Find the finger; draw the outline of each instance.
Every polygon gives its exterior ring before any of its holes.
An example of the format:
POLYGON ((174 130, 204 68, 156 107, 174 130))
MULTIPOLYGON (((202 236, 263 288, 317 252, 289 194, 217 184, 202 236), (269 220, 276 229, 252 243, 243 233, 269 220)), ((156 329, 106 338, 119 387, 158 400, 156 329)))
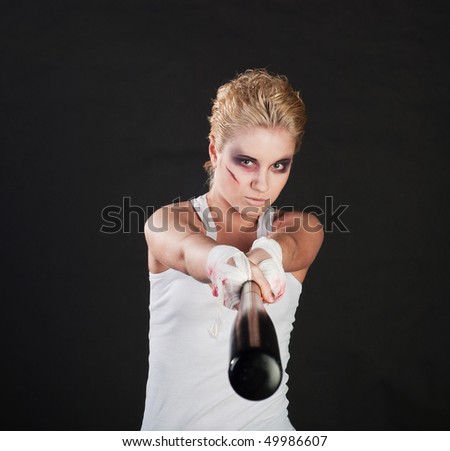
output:
POLYGON ((255 264, 258 265, 263 261, 271 258, 271 256, 266 250, 259 248, 255 248, 246 254, 250 261, 255 264))
POLYGON ((275 298, 272 292, 271 287, 268 281, 267 281, 259 267, 257 265, 251 264, 252 279, 258 284, 261 290, 261 294, 264 301, 268 303, 275 303, 275 298))

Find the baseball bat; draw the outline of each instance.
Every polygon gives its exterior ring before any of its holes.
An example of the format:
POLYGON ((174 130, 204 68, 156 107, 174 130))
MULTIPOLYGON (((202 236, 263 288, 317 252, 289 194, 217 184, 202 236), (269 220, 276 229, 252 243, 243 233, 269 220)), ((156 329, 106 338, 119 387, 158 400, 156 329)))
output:
POLYGON ((260 288, 253 280, 244 283, 241 290, 239 307, 231 335, 230 358, 228 373, 230 382, 235 392, 244 398, 256 401, 268 398, 277 390, 281 382, 282 370, 278 342, 275 328, 263 304, 260 288))

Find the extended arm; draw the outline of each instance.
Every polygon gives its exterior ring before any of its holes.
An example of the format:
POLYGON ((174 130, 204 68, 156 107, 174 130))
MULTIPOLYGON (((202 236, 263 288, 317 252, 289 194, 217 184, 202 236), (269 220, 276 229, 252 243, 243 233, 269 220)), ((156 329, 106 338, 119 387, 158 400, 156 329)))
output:
POLYGON ((182 204, 172 204, 159 209, 150 217, 145 226, 145 237, 152 257, 165 267, 175 269, 191 276, 202 283, 209 283, 209 278, 206 269, 206 262, 208 253, 217 243, 202 233, 194 223, 193 216, 194 212, 182 204))
MULTIPOLYGON (((182 272, 203 283, 211 283, 211 276, 206 269, 209 252, 219 245, 216 241, 204 235, 194 221, 195 213, 184 204, 176 204, 163 207, 155 212, 148 220, 145 227, 145 235, 149 250, 149 258, 156 260, 164 269, 171 268, 182 272)), ((260 286, 263 298, 268 302, 274 301, 270 285, 256 264, 251 260, 249 260, 251 277, 260 286)), ((213 292, 217 294, 217 286, 213 292)), ((231 260, 230 264, 235 265, 231 260)))
MULTIPOLYGON (((282 252, 282 265, 285 272, 300 273, 304 276, 314 260, 322 244, 324 236, 322 224, 315 215, 301 212, 286 212, 275 221, 273 227, 274 231, 268 235, 268 239, 274 239, 281 246, 282 252)), ((252 261, 256 264, 268 257, 262 249, 256 249, 247 254, 252 261)))

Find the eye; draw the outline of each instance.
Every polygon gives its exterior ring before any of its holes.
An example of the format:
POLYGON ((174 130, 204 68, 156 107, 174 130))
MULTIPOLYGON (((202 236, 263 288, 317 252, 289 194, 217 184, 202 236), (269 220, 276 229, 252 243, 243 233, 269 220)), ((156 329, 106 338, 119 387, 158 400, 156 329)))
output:
POLYGON ((285 164, 278 162, 279 163, 275 163, 273 166, 277 171, 281 171, 285 170, 287 166, 285 164))
POLYGON ((240 159, 240 163, 244 166, 249 167, 254 163, 251 160, 247 159, 240 159))
POLYGON ((274 163, 272 167, 274 168, 276 172, 283 173, 288 172, 291 166, 292 162, 292 160, 290 159, 284 159, 274 163))

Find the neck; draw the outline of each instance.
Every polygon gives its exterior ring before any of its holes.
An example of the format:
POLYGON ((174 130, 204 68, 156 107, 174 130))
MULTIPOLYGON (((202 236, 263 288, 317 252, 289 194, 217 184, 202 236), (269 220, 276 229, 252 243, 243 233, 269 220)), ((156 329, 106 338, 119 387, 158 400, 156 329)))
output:
POLYGON ((216 223, 219 223, 223 225, 228 226, 227 230, 230 230, 230 221, 232 230, 237 230, 243 227, 247 229, 256 228, 259 217, 262 213, 262 212, 256 215, 249 216, 241 213, 238 207, 231 205, 221 194, 216 192, 212 187, 206 197, 208 205, 211 209, 216 223))

